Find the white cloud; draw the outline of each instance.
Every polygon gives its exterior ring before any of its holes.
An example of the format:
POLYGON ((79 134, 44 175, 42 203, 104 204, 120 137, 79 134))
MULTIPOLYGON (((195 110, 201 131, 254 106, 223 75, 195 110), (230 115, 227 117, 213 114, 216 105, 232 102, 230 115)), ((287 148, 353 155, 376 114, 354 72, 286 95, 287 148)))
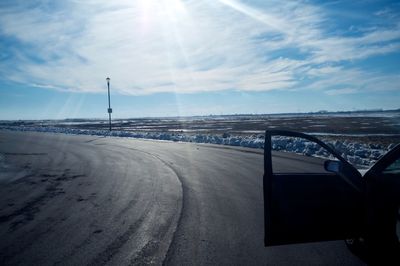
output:
MULTIPOLYGON (((233 0, 203 1, 165 0, 109 1, 74 1, 64 2, 62 8, 43 8, 44 4, 30 10, 16 6, 0 9, 0 33, 7 38, 15 38, 22 43, 13 48, 14 58, 0 66, 0 75, 11 80, 51 89, 96 92, 104 90, 106 76, 110 76, 112 87, 121 93, 130 94, 145 94, 161 92, 189 92, 230 90, 257 91, 298 88, 304 86, 303 81, 306 77, 311 85, 306 88, 328 88, 334 84, 332 74, 346 74, 338 79, 350 90, 359 89, 368 72, 361 70, 346 70, 338 66, 340 62, 361 59, 376 55, 399 51, 400 35, 399 25, 371 30, 357 37, 345 37, 328 33, 326 27, 329 22, 322 8, 301 2, 275 2, 268 5, 256 6, 233 0), (301 58, 292 58, 290 54, 278 54, 283 49, 296 49, 301 58), (350 78, 345 72, 358 74, 350 78)), ((373 81, 386 84, 385 80, 394 78, 390 75, 373 81)), ((371 77, 379 77, 375 72, 371 77)))
POLYGON ((325 93, 329 95, 350 94, 362 92, 373 92, 385 90, 386 91, 398 91, 400 82, 400 75, 396 74, 388 74, 384 75, 378 72, 369 72, 367 75, 365 71, 359 69, 348 69, 341 67, 321 67, 323 68, 310 70, 311 74, 310 75, 318 76, 320 79, 305 87, 308 89, 316 90, 325 89, 325 93))

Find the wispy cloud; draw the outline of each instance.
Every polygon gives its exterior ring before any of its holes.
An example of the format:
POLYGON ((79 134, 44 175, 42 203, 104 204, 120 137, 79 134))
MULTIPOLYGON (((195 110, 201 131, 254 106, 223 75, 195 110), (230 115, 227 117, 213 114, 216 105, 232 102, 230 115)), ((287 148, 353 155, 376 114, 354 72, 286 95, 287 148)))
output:
POLYGON ((351 94, 359 92, 395 91, 399 91, 400 78, 400 74, 394 74, 382 75, 381 73, 372 71, 368 72, 356 68, 348 69, 341 67, 323 67, 319 69, 311 69, 309 72, 310 75, 318 77, 316 81, 306 86, 307 89, 320 90, 323 88, 328 95, 351 94))
MULTIPOLYGON (((103 91, 105 84, 105 77, 110 75, 114 89, 124 94, 146 94, 162 92, 172 92, 185 93, 222 90, 261 91, 280 89, 324 89, 331 94, 339 92, 355 92, 360 90, 387 89, 396 89, 395 81, 399 80, 399 75, 368 70, 353 63, 368 58, 400 51, 400 23, 390 22, 363 29, 355 34, 343 34, 343 29, 326 11, 326 7, 316 6, 303 1, 273 2, 260 4, 233 0, 203 1, 164 0, 110 1, 70 1, 56 4, 46 1, 28 2, 18 2, 2 6, 0 10, 0 35, 6 51, 0 67, 1 78, 51 89, 93 92, 103 91)), ((375 16, 384 16, 390 12, 383 9, 375 11, 375 16)))

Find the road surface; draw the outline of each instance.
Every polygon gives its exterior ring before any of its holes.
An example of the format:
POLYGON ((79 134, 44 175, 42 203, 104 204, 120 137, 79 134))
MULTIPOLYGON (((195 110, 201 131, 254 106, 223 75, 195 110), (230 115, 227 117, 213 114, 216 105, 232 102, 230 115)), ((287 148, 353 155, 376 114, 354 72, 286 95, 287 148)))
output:
MULTIPOLYGON (((123 265, 149 264, 182 265, 363 265, 360 261, 349 252, 342 241, 284 246, 265 248, 263 244, 263 209, 262 186, 263 156, 260 150, 211 145, 89 136, 80 136, 46 133, 0 131, 0 265, 123 265)), ((277 166, 283 169, 290 166, 298 169, 316 166, 306 161, 295 162, 282 155, 273 159, 277 166)))

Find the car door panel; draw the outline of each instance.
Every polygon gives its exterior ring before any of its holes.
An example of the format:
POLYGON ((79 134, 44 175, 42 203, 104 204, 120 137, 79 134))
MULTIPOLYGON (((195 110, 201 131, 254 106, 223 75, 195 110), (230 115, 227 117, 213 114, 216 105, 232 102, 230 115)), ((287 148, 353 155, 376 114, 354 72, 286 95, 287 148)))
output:
POLYGON ((353 219, 351 223, 347 218, 354 216, 355 212, 360 212, 361 197, 354 193, 354 189, 339 177, 335 175, 310 174, 308 175, 292 175, 274 175, 275 181, 273 186, 272 199, 272 207, 270 210, 275 218, 270 220, 274 228, 273 232, 276 236, 265 236, 272 239, 274 245, 281 244, 339 239, 358 235, 359 223, 359 219, 353 219), (324 185, 319 185, 322 178, 324 181, 324 185), (299 189, 306 186, 308 189, 299 189))

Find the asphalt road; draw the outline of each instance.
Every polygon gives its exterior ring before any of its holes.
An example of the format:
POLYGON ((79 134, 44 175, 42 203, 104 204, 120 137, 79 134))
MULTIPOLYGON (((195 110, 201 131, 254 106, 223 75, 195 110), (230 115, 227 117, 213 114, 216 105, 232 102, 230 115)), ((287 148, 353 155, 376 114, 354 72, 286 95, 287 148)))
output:
MULTIPOLYGON (((263 209, 262 186, 263 156, 261 151, 223 146, 99 137, 43 133, 0 131, 0 265, 134 265, 138 264, 195 265, 363 265, 360 261, 349 252, 342 241, 338 241, 264 248, 263 243, 263 209)), ((311 161, 303 160, 297 161, 278 154, 273 161, 278 168, 308 169, 316 166, 311 161)))

